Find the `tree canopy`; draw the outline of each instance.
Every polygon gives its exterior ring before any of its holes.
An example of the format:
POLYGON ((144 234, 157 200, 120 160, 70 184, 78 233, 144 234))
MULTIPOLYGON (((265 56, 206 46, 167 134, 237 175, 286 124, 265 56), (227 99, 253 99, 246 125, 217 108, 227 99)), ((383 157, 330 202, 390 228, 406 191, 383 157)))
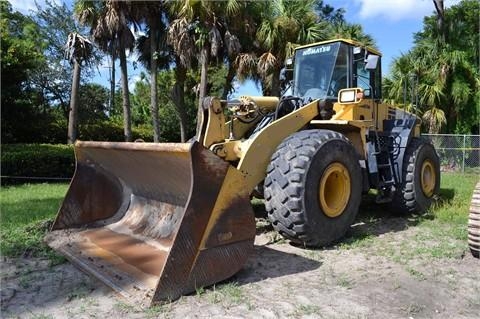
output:
POLYGON ((423 115, 426 130, 432 133, 444 132, 449 133, 479 134, 478 120, 480 113, 480 73, 478 64, 480 60, 478 40, 480 5, 477 0, 463 0, 450 8, 443 8, 443 1, 436 1, 436 14, 424 18, 423 30, 414 35, 414 47, 407 53, 394 60, 390 77, 385 80, 385 89, 387 96, 397 102, 402 103, 402 89, 405 83, 414 76, 418 79, 419 104, 416 109, 423 115))
MULTIPOLYGON (((2 139, 3 143, 24 142, 66 142, 68 117, 74 104, 78 109, 79 139, 89 139, 96 135, 91 129, 101 127, 124 127, 124 134, 113 139, 132 140, 137 136, 154 141, 185 141, 194 135, 197 109, 203 96, 216 95, 226 99, 233 91, 234 84, 251 78, 268 95, 281 95, 280 71, 296 46, 333 38, 355 39, 365 45, 376 47, 371 35, 365 33, 361 25, 349 23, 342 8, 336 8, 320 0, 229 1, 109 1, 75 0, 72 7, 47 0, 43 6, 27 15, 14 11, 8 1, 0 1, 2 101, 2 139), (83 65, 74 78, 75 63, 71 64, 65 59, 65 45, 71 33, 87 39, 94 45, 91 65, 83 65), (109 90, 100 85, 91 83, 91 78, 106 60, 111 67, 109 90), (140 80, 132 85, 127 68, 127 59, 145 68, 140 80), (115 64, 119 59, 121 67, 121 81, 115 81, 115 64), (72 80, 78 76, 77 93, 72 93, 72 80), (76 96, 76 104, 71 103, 76 96)), ((474 0, 464 0, 454 6, 445 9, 442 1, 435 1, 436 14, 425 18, 422 30, 415 35, 413 49, 395 60, 391 73, 384 81, 385 96, 401 107, 416 107, 424 119, 424 129, 433 132, 478 132, 480 96, 478 30, 479 3, 474 0), (403 88, 414 76, 418 79, 419 105, 403 105, 403 88)), ((107 137, 103 130, 98 136, 107 137)))

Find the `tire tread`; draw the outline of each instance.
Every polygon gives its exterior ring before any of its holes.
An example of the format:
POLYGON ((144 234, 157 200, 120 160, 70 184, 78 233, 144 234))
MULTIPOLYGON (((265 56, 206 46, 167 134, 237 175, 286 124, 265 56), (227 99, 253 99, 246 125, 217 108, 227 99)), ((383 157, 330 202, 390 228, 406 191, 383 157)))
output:
POLYGON ((268 216, 274 227, 281 235, 295 243, 316 246, 327 244, 333 240, 322 238, 317 234, 313 235, 313 226, 304 212, 304 185, 307 173, 314 157, 320 147, 329 140, 341 140, 351 145, 350 141, 343 135, 334 131, 320 130, 304 130, 296 133, 286 138, 278 147, 272 158, 267 170, 267 176, 265 180, 265 204, 268 216))

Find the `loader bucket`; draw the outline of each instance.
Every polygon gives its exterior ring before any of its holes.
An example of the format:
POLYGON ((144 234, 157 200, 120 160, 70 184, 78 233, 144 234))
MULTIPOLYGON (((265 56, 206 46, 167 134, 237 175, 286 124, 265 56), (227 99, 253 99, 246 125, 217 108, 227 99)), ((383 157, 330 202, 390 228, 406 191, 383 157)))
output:
POLYGON ((52 248, 64 255, 75 265, 94 276, 135 303, 148 306, 154 303, 174 300, 201 287, 210 285, 228 278, 241 269, 253 247, 255 232, 255 222, 247 188, 244 184, 244 176, 236 169, 196 142, 181 144, 78 142, 75 147, 76 161, 76 171, 66 196, 46 241, 52 248))

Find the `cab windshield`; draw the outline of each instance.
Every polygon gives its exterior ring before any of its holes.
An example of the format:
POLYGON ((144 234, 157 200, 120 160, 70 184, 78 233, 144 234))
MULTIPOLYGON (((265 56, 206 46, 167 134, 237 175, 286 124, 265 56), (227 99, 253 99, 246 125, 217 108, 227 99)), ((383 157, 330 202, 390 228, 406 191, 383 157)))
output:
POLYGON ((296 50, 295 55, 295 62, 293 82, 293 95, 312 100, 319 99, 337 99, 337 95, 339 90, 348 86, 347 77, 347 58, 348 52, 347 47, 339 42, 310 47, 296 50))

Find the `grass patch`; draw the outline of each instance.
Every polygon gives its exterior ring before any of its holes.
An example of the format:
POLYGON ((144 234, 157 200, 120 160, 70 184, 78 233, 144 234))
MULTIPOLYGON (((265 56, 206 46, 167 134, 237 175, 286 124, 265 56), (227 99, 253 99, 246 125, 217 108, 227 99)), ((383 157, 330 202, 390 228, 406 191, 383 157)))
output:
POLYGON ((240 286, 235 282, 228 282, 220 285, 215 285, 211 288, 206 290, 199 295, 201 296, 205 296, 210 304, 214 304, 221 303, 225 306, 232 306, 242 304, 249 304, 249 300, 240 286))
POLYGON ((429 213, 434 217, 433 220, 441 222, 446 222, 450 224, 463 225, 467 223, 470 203, 474 188, 479 179, 478 175, 468 174, 463 174, 443 173, 442 177, 440 195, 440 201, 430 209, 429 213))
POLYGON ((118 301, 115 305, 114 303, 114 308, 118 311, 123 314, 134 313, 139 313, 141 310, 137 307, 131 304, 127 303, 123 301, 118 301))
POLYGON ((407 264, 415 258, 460 258, 467 248, 467 225, 470 202, 474 187, 479 178, 476 174, 465 174, 443 173, 441 183, 439 200, 427 212, 419 214, 395 215, 388 211, 388 206, 374 204, 374 196, 366 196, 363 201, 355 226, 351 228, 347 235, 337 246, 341 249, 368 249, 370 253, 374 253, 378 255, 387 257, 401 264, 407 264), (415 232, 411 238, 395 236, 395 234, 413 226, 419 232, 415 232))
POLYGON ((315 305, 308 305, 302 304, 298 306, 297 307, 295 311, 291 316, 296 318, 299 317, 310 316, 319 314, 321 310, 319 306, 315 305))
POLYGON ((347 274, 343 274, 343 273, 337 276, 336 279, 337 285, 347 289, 351 289, 352 288, 354 283, 353 283, 352 279, 349 278, 347 274))
POLYGON ((58 256, 43 243, 43 237, 49 229, 64 197, 68 186, 67 184, 26 184, 18 186, 2 187, 0 194, 1 221, 0 226, 0 251, 3 256, 15 257, 22 256, 45 256, 50 258, 55 263, 63 262, 63 258, 58 256))
POLYGON ((418 280, 422 281, 426 279, 425 275, 421 272, 416 270, 416 269, 409 267, 406 268, 409 273, 418 280))
POLYGON ((170 313, 171 309, 171 303, 163 305, 155 305, 148 308, 144 311, 146 318, 157 318, 161 317, 163 318, 167 318, 170 313))

